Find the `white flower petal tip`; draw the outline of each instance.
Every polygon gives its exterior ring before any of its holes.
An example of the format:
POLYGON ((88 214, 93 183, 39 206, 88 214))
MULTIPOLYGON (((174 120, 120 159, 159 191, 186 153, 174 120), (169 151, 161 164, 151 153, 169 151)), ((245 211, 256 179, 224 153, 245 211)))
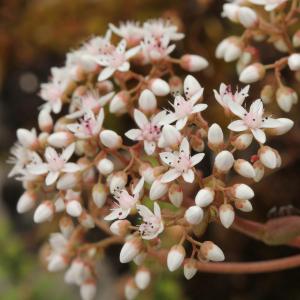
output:
POLYGON ((181 245, 174 245, 170 250, 168 253, 167 260, 167 264, 169 271, 173 272, 174 271, 178 269, 179 269, 183 262, 186 255, 186 253, 184 247, 181 245))

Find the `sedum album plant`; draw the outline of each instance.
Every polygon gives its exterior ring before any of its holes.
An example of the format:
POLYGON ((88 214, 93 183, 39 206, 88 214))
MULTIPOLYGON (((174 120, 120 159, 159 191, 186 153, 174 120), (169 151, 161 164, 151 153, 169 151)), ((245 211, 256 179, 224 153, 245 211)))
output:
MULTIPOLYGON (((268 136, 285 134, 294 124, 290 119, 271 116, 271 112, 265 111, 262 99, 246 102, 250 89, 249 85, 233 92, 230 86, 222 83, 214 95, 228 120, 228 126, 223 128, 216 123, 210 124, 205 120, 205 113, 209 108, 203 97, 204 89, 194 76, 188 74, 181 78, 178 66, 189 73, 200 71, 209 65, 203 57, 192 54, 185 54, 178 59, 171 56, 177 41, 184 38, 184 34, 178 32, 176 27, 166 20, 149 20, 142 25, 134 22, 123 23, 118 27, 111 24, 105 36, 92 38, 78 49, 67 54, 65 66, 52 68, 50 81, 41 85, 40 96, 45 102, 40 109, 38 120, 38 129, 17 129, 18 141, 13 148, 10 162, 15 165, 9 174, 22 182, 25 191, 17 203, 17 212, 24 213, 34 209, 33 219, 36 223, 51 222, 58 224, 59 230, 50 236, 46 260, 49 272, 65 271, 65 283, 79 285, 82 299, 87 300, 93 299, 96 294, 96 263, 107 248, 114 244, 120 244, 120 263, 134 262, 138 267, 123 289, 126 299, 133 299, 151 283, 151 272, 149 260, 159 260, 172 272, 182 267, 186 279, 192 278, 198 270, 217 272, 263 271, 291 267, 290 261, 285 265, 279 260, 256 265, 221 263, 226 258, 217 241, 203 240, 202 236, 211 222, 215 222, 227 228, 233 227, 246 234, 268 242, 260 233, 273 228, 244 220, 236 216, 238 211, 251 212, 255 195, 250 185, 261 180, 265 173, 280 167, 281 161, 279 151, 267 145, 268 136), (213 164, 208 175, 204 175, 204 162, 213 164), (232 183, 230 176, 235 173, 239 175, 239 180, 232 183), (133 119, 131 129, 127 117, 133 119), (119 43, 113 44, 115 38, 119 38, 119 43), (103 233, 97 235, 95 241, 95 231, 103 233)), ((273 244, 290 243, 293 237, 283 232, 272 235, 273 244)))

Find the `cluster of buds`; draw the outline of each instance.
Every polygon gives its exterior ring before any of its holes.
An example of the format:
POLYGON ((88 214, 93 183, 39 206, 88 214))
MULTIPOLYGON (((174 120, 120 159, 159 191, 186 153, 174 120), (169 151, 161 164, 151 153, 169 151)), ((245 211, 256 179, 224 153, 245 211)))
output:
POLYGON ((199 240, 210 222, 216 222, 228 228, 234 223, 235 209, 245 212, 251 212, 254 192, 248 184, 261 180, 267 170, 280 167, 280 154, 275 149, 265 145, 268 135, 278 135, 286 133, 293 125, 292 121, 286 118, 275 119, 265 114, 263 104, 260 99, 253 102, 247 111, 243 105, 249 91, 249 85, 233 93, 230 87, 224 84, 214 94, 229 120, 236 119, 223 129, 216 123, 210 126, 201 114, 209 106, 203 102, 203 88, 194 76, 188 74, 183 80, 175 74, 174 63, 190 72, 203 70, 209 63, 200 56, 187 54, 178 59, 169 56, 176 46, 171 42, 184 38, 175 26, 164 20, 149 20, 142 25, 129 21, 117 27, 112 24, 105 37, 95 37, 76 50, 68 54, 65 66, 61 68, 53 68, 51 81, 42 85, 40 94, 45 103, 41 109, 38 120, 39 130, 18 129, 17 134, 18 141, 12 150, 11 162, 14 166, 10 174, 22 182, 25 191, 18 201, 17 212, 24 213, 34 209, 33 219, 37 223, 58 221, 59 232, 52 234, 49 243, 49 252, 46 258, 49 272, 65 270, 65 283, 78 285, 83 300, 92 300, 96 294, 96 262, 105 249, 116 242, 121 244, 120 263, 133 262, 138 265, 136 274, 129 279, 123 291, 127 299, 132 299, 150 284, 151 276, 146 260, 158 256, 162 239, 171 240, 173 244, 167 251, 167 267, 171 272, 183 267, 185 278, 190 279, 195 275, 198 263, 222 261, 225 257, 222 250, 213 242, 199 240), (126 114, 132 118, 135 124, 130 130, 126 125, 116 123, 113 128, 109 127, 113 114, 120 118, 126 114), (202 161, 207 159, 203 152, 210 153, 214 160, 211 174, 205 177, 201 169, 202 161), (96 227, 108 237, 90 241, 88 232, 96 227), (256 140, 259 150, 246 159, 247 151, 243 152, 256 140), (241 176, 239 183, 230 183, 232 171, 241 176), (112 32, 122 39, 116 47, 111 42, 112 32), (172 228, 176 228, 180 238, 172 237, 172 228), (169 104, 169 109, 161 109, 169 104))
POLYGON ((297 0, 237 0, 223 5, 223 17, 227 18, 231 21, 239 24, 245 28, 243 32, 240 36, 231 36, 223 40, 218 46, 216 50, 216 54, 217 58, 223 59, 227 62, 237 61, 236 66, 240 81, 244 83, 251 83, 263 81, 264 85, 261 91, 261 98, 266 105, 275 100, 280 108, 285 112, 289 112, 293 106, 298 100, 298 94, 282 76, 282 70, 287 69, 293 73, 296 83, 300 81, 300 29, 299 31, 300 20, 299 16, 300 10, 300 2, 297 0), (270 44, 275 52, 273 62, 267 61, 263 53, 270 44))

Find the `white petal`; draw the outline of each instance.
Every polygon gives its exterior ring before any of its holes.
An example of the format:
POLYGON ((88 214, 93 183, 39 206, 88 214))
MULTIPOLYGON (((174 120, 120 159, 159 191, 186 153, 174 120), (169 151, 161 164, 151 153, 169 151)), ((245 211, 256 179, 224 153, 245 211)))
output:
POLYGON ((126 210, 124 210, 120 208, 115 208, 117 209, 112 209, 112 212, 104 218, 104 220, 109 221, 117 219, 125 219, 128 215, 130 213, 130 209, 126 210))
POLYGON ((228 125, 228 129, 232 130, 233 131, 238 132, 243 131, 248 129, 248 128, 242 120, 237 120, 232 122, 228 125))
POLYGON ((261 127, 262 128, 275 128, 280 126, 281 125, 280 121, 279 121, 276 119, 270 118, 266 118, 268 119, 263 119, 263 121, 261 127))
POLYGON ((190 168, 188 171, 182 174, 182 176, 186 182, 191 183, 193 182, 195 177, 194 173, 190 168))
POLYGON ((174 169, 171 169, 168 171, 162 176, 161 181, 163 183, 167 183, 172 181, 176 179, 181 176, 181 173, 174 169))
POLYGON ((144 143, 144 149, 146 153, 146 154, 151 155, 155 152, 156 147, 156 143, 152 141, 149 141, 145 140, 144 143))
POLYGON ((104 68, 101 72, 98 77, 98 81, 103 81, 107 79, 115 72, 115 68, 111 67, 108 67, 104 68))
POLYGON ((136 207, 138 211, 138 212, 142 217, 142 218, 146 220, 153 217, 154 216, 152 212, 149 208, 144 205, 136 205, 136 207))
POLYGON ((143 129, 145 126, 149 124, 149 122, 147 118, 144 113, 143 113, 140 111, 136 109, 134 111, 134 119, 139 128, 143 129))
POLYGON ((263 130, 259 129, 251 129, 251 131, 254 137, 258 142, 262 143, 262 144, 266 142, 266 136, 263 130))
POLYGON ((174 122, 178 119, 175 113, 169 113, 161 120, 160 125, 164 125, 173 123, 174 122))
POLYGON ((205 155, 204 153, 200 153, 193 155, 191 158, 192 166, 194 166, 200 162, 201 161, 202 161, 205 155))
POLYGON ((79 171, 80 171, 81 167, 80 169, 80 166, 75 163, 66 163, 62 169, 63 172, 69 173, 73 173, 79 171))
POLYGON ((118 71, 122 72, 126 72, 130 69, 130 65, 129 62, 125 61, 122 65, 118 67, 118 71))
POLYGON ((45 181, 46 183, 46 185, 52 185, 58 178, 60 173, 57 171, 50 171, 47 176, 45 181))
POLYGON ((117 52, 123 54, 121 53, 125 53, 126 48, 127 44, 126 40, 124 39, 122 39, 117 46, 116 50, 117 52))
POLYGON ((198 104, 194 106, 192 112, 192 113, 196 113, 204 111, 208 106, 207 104, 198 104))
POLYGON ((125 134, 125 136, 132 140, 140 140, 141 138, 142 131, 139 129, 132 129, 128 131, 125 134))
POLYGON ((58 155, 56 151, 53 147, 47 147, 45 151, 45 158, 48 162, 52 160, 52 158, 58 157, 58 155))
POLYGON ((27 168, 28 172, 34 175, 42 175, 47 173, 48 171, 48 165, 46 163, 42 163, 40 164, 33 164, 28 166, 27 168))
POLYGON ((75 150, 75 143, 70 144, 63 152, 62 151, 61 158, 64 159, 66 161, 68 161, 71 157, 73 154, 75 150))
POLYGON ((139 193, 140 193, 140 192, 142 189, 144 185, 145 179, 144 181, 144 177, 141 177, 141 178, 137 184, 136 185, 133 191, 133 195, 135 195, 139 193))
POLYGON ((160 207, 157 202, 154 202, 154 213, 156 217, 161 218, 161 211, 160 207))
POLYGON ((260 99, 255 100, 252 104, 251 103, 250 109, 249 111, 253 114, 255 115, 262 116, 264 111, 263 104, 262 100, 260 99))
POLYGON ((141 46, 137 46, 133 48, 132 48, 127 51, 126 51, 125 55, 126 59, 129 59, 134 56, 141 50, 141 46))
POLYGON ((184 153, 188 158, 190 154, 190 146, 188 141, 187 138, 183 138, 183 139, 180 145, 180 153, 184 153))
POLYGON ((183 129, 187 122, 188 118, 189 117, 185 117, 183 118, 182 118, 178 120, 177 119, 176 125, 176 129, 180 130, 183 129))
POLYGON ((245 114, 247 114, 247 111, 240 105, 233 101, 229 101, 226 103, 229 108, 230 109, 232 113, 241 118, 244 118, 245 114))
POLYGON ((160 159, 165 163, 168 165, 172 165, 175 160, 176 160, 177 156, 172 153, 173 152, 163 152, 158 155, 160 155, 160 159))

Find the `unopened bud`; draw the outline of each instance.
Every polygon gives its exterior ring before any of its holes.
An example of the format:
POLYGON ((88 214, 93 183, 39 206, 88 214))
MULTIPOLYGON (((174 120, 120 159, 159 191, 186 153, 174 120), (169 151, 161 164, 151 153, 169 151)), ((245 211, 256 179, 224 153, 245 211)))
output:
POLYGON ((194 259, 188 259, 184 264, 184 275, 187 280, 189 280, 195 276, 197 272, 197 267, 196 269, 197 261, 194 259))
POLYGON ((174 245, 170 250, 168 253, 167 259, 167 263, 168 269, 172 272, 178 269, 182 264, 186 255, 186 252, 183 246, 181 245, 174 245))
POLYGON ((126 172, 120 171, 111 175, 111 176, 108 181, 109 181, 109 186, 111 194, 112 193, 117 189, 121 189, 124 188, 127 183, 127 176, 126 172))
POLYGON ((60 254, 53 254, 55 255, 51 255, 49 259, 47 268, 49 272, 58 272, 63 270, 67 267, 68 263, 67 258, 60 254))
POLYGON ((243 159, 239 159, 234 162, 234 168, 236 172, 242 176, 249 178, 253 178, 255 176, 255 172, 253 166, 247 161, 243 159))
POLYGON ((294 47, 296 48, 300 47, 300 30, 299 30, 293 35, 292 42, 294 47))
POLYGON ((60 218, 59 225, 60 230, 65 237, 68 238, 70 237, 74 229, 74 225, 72 220, 71 218, 67 216, 62 216, 64 217, 60 218))
POLYGON ((276 100, 278 105, 282 110, 286 112, 290 112, 292 106, 298 102, 298 96, 296 92, 291 88, 285 86, 281 86, 281 87, 277 89, 276 94, 276 100))
POLYGON ((262 64, 258 63, 253 63, 255 64, 250 65, 243 70, 240 75, 239 80, 244 83, 253 83, 262 79, 265 75, 265 68, 262 64))
POLYGON ((235 197, 235 198, 244 200, 248 200, 254 197, 254 193, 253 191, 248 185, 244 184, 234 184, 230 189, 231 194, 235 197))
POLYGON ((150 199, 154 201, 159 199, 163 197, 168 191, 168 184, 164 183, 162 183, 160 179, 156 179, 151 186, 149 193, 149 195, 150 199))
POLYGON ((205 241, 200 248, 200 252, 203 257, 208 260, 217 262, 222 261, 224 261, 225 257, 223 251, 216 245, 213 242, 209 241, 205 241))
POLYGON ((268 134, 275 135, 282 135, 286 133, 294 126, 294 122, 290 119, 286 118, 277 118, 279 119, 275 119, 279 122, 280 125, 274 128, 267 129, 268 134))
POLYGON ((149 114, 153 113, 156 110, 157 106, 157 101, 155 95, 148 89, 146 89, 141 92, 138 102, 139 106, 139 107, 144 113, 149 114))
POLYGON ((71 200, 66 203, 66 211, 70 216, 75 217, 79 217, 81 215, 82 211, 82 207, 79 201, 75 200, 71 200))
POLYGON ((125 287, 125 291, 124 292, 126 300, 132 300, 136 298, 139 292, 139 290, 136 285, 132 278, 126 283, 125 287))
POLYGON ((256 161, 253 166, 254 168, 255 174, 254 178, 253 178, 255 182, 258 182, 263 178, 264 174, 264 168, 263 164, 259 161, 256 161))
POLYGON ((41 223, 46 221, 50 221, 52 219, 54 212, 54 205, 51 201, 47 200, 43 202, 42 202, 35 210, 33 218, 35 223, 41 223))
POLYGON ((200 207, 205 207, 209 205, 213 202, 215 194, 214 190, 208 187, 206 187, 204 188, 199 190, 195 198, 195 203, 200 207))
POLYGON ((264 146, 260 148, 258 152, 259 158, 262 164, 266 167, 270 169, 272 169, 276 168, 277 163, 277 159, 275 151, 270 147, 268 146, 264 146))
POLYGON ((262 90, 260 94, 260 97, 264 104, 268 104, 272 102, 274 95, 274 87, 271 85, 265 85, 262 90))
POLYGON ((106 185, 105 187, 102 183, 98 183, 94 185, 92 191, 92 197, 93 201, 96 205, 99 208, 103 207, 106 201, 107 195, 106 185))
POLYGON ((237 199, 234 203, 235 203, 235 207, 241 211, 246 212, 251 212, 253 209, 251 202, 248 200, 237 199))
POLYGON ((230 21, 237 23, 239 21, 238 16, 238 11, 240 10, 240 6, 234 3, 227 3, 223 4, 223 10, 222 15, 223 17, 227 17, 230 21))
POLYGON ((115 221, 111 224, 110 229, 113 234, 121 236, 125 236, 128 232, 128 229, 131 224, 128 220, 118 220, 116 221, 115 221))
POLYGON ((38 120, 39 128, 42 130, 40 131, 50 132, 52 132, 51 131, 53 127, 53 120, 48 109, 42 109, 39 114, 38 116, 38 120))
POLYGON ((253 138, 253 135, 249 133, 244 133, 239 135, 232 141, 232 145, 238 150, 244 150, 249 147, 252 142, 253 138))
POLYGON ((141 269, 138 269, 135 275, 135 282, 137 286, 140 290, 142 290, 146 289, 149 285, 151 280, 151 276, 150 272, 147 268, 143 267, 139 268, 141 269))
POLYGON ((17 206, 17 212, 21 214, 21 213, 25 213, 31 210, 34 206, 37 198, 35 194, 36 193, 34 193, 30 191, 25 191, 21 196, 18 201, 17 206))
POLYGON ((65 190, 74 188, 76 186, 80 179, 80 175, 75 173, 66 173, 59 177, 56 185, 57 189, 61 190, 65 190))
POLYGON ((98 163, 97 167, 100 173, 104 175, 107 175, 114 171, 114 166, 112 161, 106 158, 102 159, 98 162, 98 163))
POLYGON ((183 191, 180 185, 176 183, 172 183, 169 189, 168 190, 168 196, 171 203, 176 207, 180 207, 182 203, 183 199, 183 191))
POLYGON ((80 215, 78 219, 79 223, 85 228, 87 229, 91 229, 95 227, 95 223, 93 217, 89 214, 87 212, 83 211, 80 215))
POLYGON ((56 132, 52 134, 48 137, 48 143, 52 146, 58 148, 62 148, 66 147, 72 143, 74 142, 74 137, 72 133, 65 131, 59 131, 61 132, 56 132))
POLYGON ((256 12, 252 9, 248 7, 240 7, 240 9, 238 11, 238 18, 240 22, 244 27, 249 28, 257 26, 258 22, 258 18, 256 12))
POLYGON ((154 168, 148 163, 142 163, 139 169, 139 172, 142 177, 144 177, 146 183, 151 184, 153 183, 155 179, 154 168))
POLYGON ((201 56, 197 55, 185 54, 187 55, 183 55, 180 59, 180 66, 184 69, 190 72, 197 72, 207 68, 208 64, 208 61, 204 58, 201 56))
POLYGON ((121 147, 122 143, 122 138, 115 132, 111 130, 102 130, 100 134, 100 139, 103 145, 110 149, 117 149, 121 147))
POLYGON ((224 150, 217 154, 217 155, 215 158, 214 166, 219 172, 226 173, 232 168, 234 162, 234 158, 231 152, 224 150))
POLYGON ((165 125, 162 130, 162 134, 158 145, 160 148, 169 148, 167 147, 173 148, 177 147, 180 143, 182 139, 182 136, 180 132, 173 126, 169 125, 165 125))
POLYGON ((122 114, 127 112, 127 107, 129 100, 130 96, 128 92, 126 91, 121 91, 115 95, 111 101, 109 105, 109 109, 110 113, 117 114, 122 114))
POLYGON ((80 285, 80 293, 82 300, 92 300, 95 298, 97 289, 96 288, 96 283, 94 279, 89 279, 85 281, 80 285))
POLYGON ((188 208, 185 213, 185 220, 190 224, 195 225, 199 224, 202 221, 204 213, 202 208, 198 206, 192 206, 188 208))
POLYGON ((141 239, 136 237, 133 237, 126 241, 122 248, 120 252, 120 262, 123 263, 127 263, 133 260, 136 255, 138 255, 142 248, 142 243, 141 239))
POLYGON ((208 144, 211 149, 215 149, 218 148, 223 145, 224 141, 224 136, 221 127, 217 124, 215 123, 211 125, 208 130, 208 144))
POLYGON ((24 147, 28 148, 33 149, 37 146, 38 142, 38 141, 35 130, 32 130, 30 131, 26 129, 21 128, 17 130, 17 136, 18 140, 24 147))
POLYGON ((290 55, 288 59, 288 65, 290 69, 290 70, 295 71, 296 71, 300 70, 300 53, 294 53, 290 55))
POLYGON ((234 210, 232 206, 229 204, 222 204, 219 208, 219 214, 220 220, 222 224, 225 228, 229 228, 232 224, 234 220, 235 216, 234 210))
POLYGON ((284 53, 288 53, 289 52, 289 48, 286 42, 283 38, 280 38, 276 39, 273 43, 274 47, 279 51, 284 53))
POLYGON ((150 80, 149 85, 150 90, 157 96, 165 96, 170 93, 170 88, 167 82, 161 79, 157 78, 150 80))

